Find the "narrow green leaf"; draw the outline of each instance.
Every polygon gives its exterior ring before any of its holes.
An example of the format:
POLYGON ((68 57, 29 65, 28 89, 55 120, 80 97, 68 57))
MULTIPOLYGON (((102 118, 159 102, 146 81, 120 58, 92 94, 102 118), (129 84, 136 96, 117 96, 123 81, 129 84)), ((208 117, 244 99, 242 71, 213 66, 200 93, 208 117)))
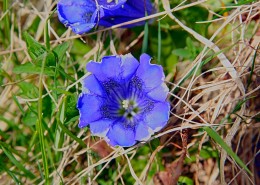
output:
POLYGON ((60 122, 58 122, 59 126, 61 127, 62 131, 72 138, 74 140, 79 143, 82 147, 86 147, 86 144, 79 138, 72 133, 60 122))
POLYGON ((50 42, 49 29, 48 25, 49 19, 47 19, 45 23, 44 36, 45 45, 48 51, 50 50, 50 42))
POLYGON ((53 51, 57 56, 59 60, 61 60, 65 54, 69 47, 69 43, 67 42, 63 42, 65 43, 60 44, 53 49, 53 51))
POLYGON ((161 48, 162 44, 161 33, 161 28, 160 19, 158 22, 158 53, 157 60, 158 64, 161 64, 161 50, 162 52, 161 48))
POLYGON ((31 150, 33 146, 35 143, 36 139, 38 135, 38 133, 36 130, 31 138, 30 143, 29 141, 29 145, 26 151, 26 155, 28 155, 28 154, 31 150))
POLYGON ((9 12, 4 16, 3 20, 4 18, 4 27, 5 37, 6 39, 4 40, 8 41, 9 44, 10 41, 10 32, 11 34, 10 28, 10 24, 11 26, 10 21, 10 13, 8 9, 9 9, 8 7, 10 2, 8 0, 4 0, 3 3, 3 12, 9 12))
POLYGON ((73 82, 73 83, 77 81, 76 80, 65 72, 64 69, 60 68, 58 66, 56 67, 50 67, 53 68, 59 72, 60 72, 61 75, 67 79, 73 82))
MULTIPOLYGON (((41 67, 39 66, 37 66, 31 63, 26 63, 15 67, 13 70, 14 73, 19 74, 23 73, 32 74, 41 74, 41 67)), ((48 68, 45 68, 44 72, 42 73, 45 75, 50 76, 54 76, 54 71, 48 68)))
POLYGON ((22 106, 18 100, 16 96, 13 95, 12 97, 14 101, 23 115, 25 114, 25 111, 24 111, 22 106))
POLYGON ((4 171, 10 176, 11 176, 15 183, 18 185, 22 184, 18 179, 13 172, 8 169, 3 163, 1 164, 0 162, 0 172, 3 171, 4 171))
POLYGON ((25 160, 24 157, 21 156, 21 153, 20 153, 16 150, 10 147, 10 145, 9 145, 4 142, 0 141, 1 145, 4 147, 10 152, 16 155, 23 160, 25 160))
POLYGON ((191 54, 189 50, 187 49, 181 48, 177 48, 179 49, 175 49, 171 52, 174 54, 180 57, 186 58, 190 58, 191 56, 191 54))
POLYGON ((69 136, 74 140, 79 143, 82 147, 86 147, 86 144, 79 138, 69 131, 70 130, 66 128, 62 122, 64 121, 64 116, 65 110, 64 112, 65 105, 65 101, 62 106, 62 108, 63 112, 60 112, 60 121, 57 121, 58 124, 64 133, 65 133, 69 136))
POLYGON ((0 146, 3 151, 5 154, 9 159, 19 170, 23 171, 26 175, 27 176, 31 179, 34 179, 35 177, 35 175, 28 170, 23 166, 24 165, 20 163, 9 150, 5 147, 3 142, 0 142, 0 146))
POLYGON ((0 137, 1 135, 3 139, 6 140, 9 138, 9 135, 4 132, 0 129, 0 137))
POLYGON ((23 35, 27 46, 28 52, 31 58, 34 60, 36 59, 45 52, 46 52, 46 49, 39 43, 30 35, 26 32, 24 32, 23 35))
POLYGON ((148 22, 146 22, 144 28, 144 37, 142 47, 142 53, 146 53, 147 51, 148 45, 148 41, 149 29, 148 22))
POLYGON ((36 129, 39 134, 40 146, 43 163, 44 171, 45 184, 49 185, 50 184, 49 179, 49 173, 48 162, 45 149, 45 143, 44 138, 45 140, 43 124, 42 119, 42 104, 43 104, 42 100, 43 86, 42 82, 44 71, 46 61, 46 57, 43 61, 42 65, 41 70, 39 81, 39 92, 38 109, 38 119, 36 123, 36 129))
POLYGON ((70 119, 66 122, 65 121, 64 125, 69 125, 70 123, 75 121, 79 119, 79 116, 76 116, 70 119))
POLYGON ((235 160, 237 164, 247 171, 250 175, 252 175, 251 171, 250 171, 240 158, 238 157, 236 153, 233 152, 233 151, 225 142, 216 131, 215 132, 212 128, 208 127, 203 127, 203 128, 211 138, 221 146, 227 153, 229 155, 235 160))
POLYGON ((16 130, 19 130, 19 128, 15 122, 11 121, 0 115, 0 120, 8 124, 8 126, 16 130))

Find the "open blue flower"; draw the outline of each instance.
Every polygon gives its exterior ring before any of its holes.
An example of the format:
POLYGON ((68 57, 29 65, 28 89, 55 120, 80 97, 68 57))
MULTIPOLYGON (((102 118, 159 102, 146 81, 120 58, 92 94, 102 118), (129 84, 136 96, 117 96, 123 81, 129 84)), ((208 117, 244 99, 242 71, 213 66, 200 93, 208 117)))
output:
MULTIPOLYGON (((125 22, 135 19, 143 17, 147 14, 148 15, 152 13, 153 9, 152 5, 150 0, 60 0, 57 4, 57 10, 59 19, 64 25, 72 28, 73 32, 78 33, 76 34, 81 34, 85 33, 89 31, 98 24, 106 27, 125 22)), ((136 26, 144 24, 144 22, 137 23, 125 26, 123 27, 129 27, 136 26)))
POLYGON ((77 107, 80 113, 79 127, 82 128, 89 125, 93 135, 103 137, 113 146, 117 145, 127 147, 134 145, 138 141, 145 141, 149 139, 154 132, 158 131, 164 127, 168 121, 170 109, 169 103, 166 99, 169 90, 163 81, 165 77, 161 66, 150 63, 151 57, 146 54, 142 54, 140 58, 140 63, 130 54, 117 56, 105 56, 100 63, 92 61, 87 64, 87 70, 92 73, 84 79, 82 83, 83 87, 83 91, 79 97, 77 107))

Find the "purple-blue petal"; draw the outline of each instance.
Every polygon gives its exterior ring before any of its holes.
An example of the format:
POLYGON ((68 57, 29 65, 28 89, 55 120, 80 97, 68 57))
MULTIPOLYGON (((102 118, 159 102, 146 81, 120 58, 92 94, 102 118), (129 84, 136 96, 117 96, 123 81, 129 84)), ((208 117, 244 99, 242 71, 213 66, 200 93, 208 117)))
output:
POLYGON ((161 66, 154 64, 150 64, 151 58, 150 56, 146 54, 142 54, 140 58, 140 64, 136 72, 136 76, 140 78, 143 82, 144 88, 143 86, 145 92, 149 92, 158 86, 160 86, 163 82, 164 78, 165 78, 162 66, 161 66))
POLYGON ((133 129, 129 128, 123 126, 122 123, 118 122, 112 126, 107 134, 107 139, 109 140, 108 142, 113 146, 118 146, 129 147, 135 144, 136 143, 135 138, 135 134, 133 129))
POLYGON ((135 140, 140 141, 146 141, 150 138, 153 133, 153 131, 145 124, 143 124, 142 122, 140 123, 136 126, 135 133, 135 140))
POLYGON ((113 120, 107 119, 102 119, 89 123, 90 127, 90 130, 93 135, 101 137, 105 137, 107 133, 108 132, 110 127, 113 122, 113 120))
POLYGON ((132 54, 127 54, 125 55, 121 55, 121 62, 122 60, 121 69, 121 74, 122 79, 129 80, 135 73, 139 65, 139 64, 138 60, 133 57, 132 54))
MULTIPOLYGON (((103 26, 109 27, 118 24, 136 19, 144 17, 147 15, 151 15, 154 11, 154 9, 150 1, 151 0, 129 0, 121 6, 121 7, 114 10, 108 9, 104 9, 104 16, 100 19, 99 24, 103 26)), ((135 23, 123 26, 123 27, 130 28, 130 27, 143 25, 146 22, 144 21, 135 23)))
POLYGON ((113 146, 118 146, 129 147, 133 145, 138 141, 147 141, 154 132, 158 131, 166 125, 169 118, 170 104, 166 101, 166 97, 169 90, 164 82, 164 77, 163 70, 161 66, 150 63, 151 57, 144 53, 140 58, 140 63, 130 54, 117 56, 108 56, 103 58, 100 63, 91 61, 87 65, 87 70, 92 73, 84 79, 82 83, 83 87, 83 92, 80 96, 78 102, 78 107, 80 114, 80 120, 79 127, 84 127, 89 125, 93 135, 103 137, 113 146))
POLYGON ((105 0, 99 0, 97 1, 100 6, 105 9, 113 10, 118 8, 122 6, 127 0, 109 0, 111 1, 105 0))
POLYGON ((98 82, 97 78, 92 74, 88 76, 83 80, 82 86, 83 84, 83 88, 82 92, 84 93, 87 93, 96 95, 101 96, 105 96, 105 92, 99 81, 98 82))
POLYGON ((169 91, 169 90, 165 83, 162 83, 162 84, 148 92, 147 95, 150 98, 157 101, 165 101, 166 97, 167 99, 167 95, 169 91))
MULTIPOLYGON (((144 17, 153 13, 154 9, 150 1, 151 0, 114 0, 110 1, 104 0, 98 0, 96 5, 96 1, 92 0, 60 0, 57 4, 57 10, 59 19, 64 25, 72 28, 73 32, 78 34, 82 34, 89 31, 98 24, 104 26, 108 27, 125 22, 144 17)), ((123 26, 124 27, 130 27, 142 25, 146 22, 143 21, 123 26)))
POLYGON ((96 76, 98 80, 103 81, 105 81, 109 79, 113 79, 118 81, 123 79, 126 80, 132 77, 134 74, 139 65, 139 62, 130 54, 126 54, 128 55, 112 56, 103 57, 100 63, 92 61, 87 64, 87 70, 96 76))
POLYGON ((59 20, 66 26, 67 26, 71 27, 74 32, 78 34, 80 34, 84 33, 88 31, 96 25, 96 24, 95 20, 97 15, 96 6, 94 2, 93 1, 83 0, 74 1, 72 0, 60 0, 57 4, 57 9, 59 20))
POLYGON ((100 110, 101 105, 104 100, 102 98, 95 95, 85 94, 81 94, 78 100, 77 107, 79 111, 80 115, 79 127, 81 128, 86 127, 89 123, 97 120, 101 118, 102 118, 102 116, 100 110))
POLYGON ((77 34, 81 34, 80 35, 90 31, 91 29, 95 27, 96 23, 74 23, 76 24, 71 24, 70 26, 73 32, 77 34))
POLYGON ((153 110, 148 113, 147 114, 145 120, 147 125, 155 132, 159 131, 161 129, 166 125, 169 118, 170 106, 168 102, 159 102, 154 105, 153 110))
POLYGON ((96 76, 98 80, 103 81, 113 78, 118 78, 118 77, 120 73, 120 68, 121 62, 120 57, 116 56, 110 56, 102 58, 101 63, 92 61, 87 64, 87 70, 92 73, 96 76))

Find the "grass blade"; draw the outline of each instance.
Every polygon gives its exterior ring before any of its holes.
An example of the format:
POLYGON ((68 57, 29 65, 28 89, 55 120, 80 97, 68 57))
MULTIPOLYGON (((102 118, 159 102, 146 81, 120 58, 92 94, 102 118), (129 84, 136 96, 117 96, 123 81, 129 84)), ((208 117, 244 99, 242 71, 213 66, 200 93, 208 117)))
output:
POLYGON ((144 32, 144 37, 142 47, 142 53, 146 53, 147 52, 148 44, 148 39, 149 29, 148 22, 145 23, 144 32))
POLYGON ((8 149, 8 147, 7 149, 4 145, 4 143, 0 142, 0 146, 3 151, 5 154, 9 159, 17 168, 25 173, 25 175, 29 177, 30 179, 34 179, 35 177, 35 175, 25 168, 23 164, 20 163, 8 149))
POLYGON ((36 129, 39 134, 40 146, 42 156, 44 171, 45 184, 49 185, 49 176, 48 163, 45 149, 44 134, 44 130, 42 120, 42 96, 43 86, 42 82, 44 71, 44 69, 47 55, 46 57, 45 55, 42 65, 41 72, 39 80, 39 92, 38 109, 38 119, 36 123, 36 129))
POLYGON ((161 42, 162 44, 161 37, 161 28, 160 19, 158 22, 158 53, 157 60, 158 64, 161 64, 161 50, 162 52, 161 47, 161 42))
POLYGON ((204 127, 203 129, 207 132, 208 135, 224 149, 227 153, 229 155, 235 160, 237 164, 247 171, 250 175, 252 175, 251 171, 250 171, 240 158, 238 157, 236 153, 233 152, 233 151, 225 142, 216 131, 215 132, 212 128, 208 127, 204 127))

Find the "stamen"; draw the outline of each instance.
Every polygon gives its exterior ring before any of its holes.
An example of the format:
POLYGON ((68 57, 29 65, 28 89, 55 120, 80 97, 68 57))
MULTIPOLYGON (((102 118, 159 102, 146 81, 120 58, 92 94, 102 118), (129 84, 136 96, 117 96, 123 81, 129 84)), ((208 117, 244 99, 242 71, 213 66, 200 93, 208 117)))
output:
POLYGON ((123 108, 127 110, 129 107, 129 102, 130 104, 129 100, 123 100, 122 105, 123 108))

